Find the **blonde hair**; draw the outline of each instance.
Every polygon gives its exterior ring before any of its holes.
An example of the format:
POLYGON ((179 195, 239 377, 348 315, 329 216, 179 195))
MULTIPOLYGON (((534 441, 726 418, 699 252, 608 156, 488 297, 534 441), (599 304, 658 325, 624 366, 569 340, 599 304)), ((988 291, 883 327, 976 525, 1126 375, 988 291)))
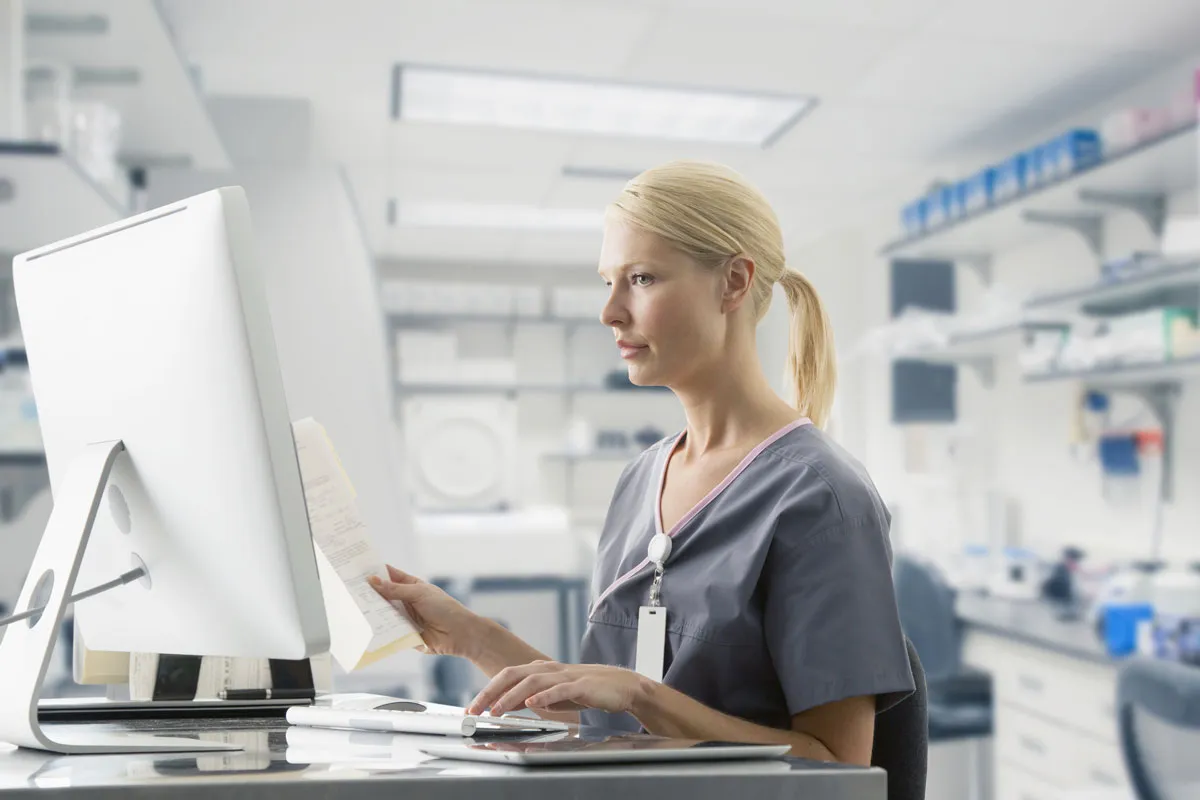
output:
POLYGON ((699 263, 710 268, 721 268, 731 257, 746 256, 757 265, 750 294, 757 321, 761 321, 769 309, 774 284, 779 283, 787 296, 791 317, 785 380, 792 393, 791 405, 822 428, 830 415, 836 383, 836 365, 831 327, 817 291, 804 275, 786 266, 780 224, 767 199, 738 173, 719 164, 682 160, 654 167, 628 182, 608 211, 621 219, 661 237, 699 263))

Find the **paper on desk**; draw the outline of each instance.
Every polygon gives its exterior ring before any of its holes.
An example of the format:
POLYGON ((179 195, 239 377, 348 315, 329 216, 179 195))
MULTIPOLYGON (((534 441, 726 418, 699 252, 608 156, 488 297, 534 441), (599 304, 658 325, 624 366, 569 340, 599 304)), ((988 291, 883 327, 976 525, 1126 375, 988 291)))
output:
POLYGON ((366 526, 358 511, 353 487, 323 427, 310 417, 293 423, 294 437, 315 548, 316 559, 330 631, 332 655, 346 671, 358 669, 399 651, 422 644, 420 634, 403 613, 379 595, 367 581, 372 575, 387 578, 384 566, 371 543, 366 526))

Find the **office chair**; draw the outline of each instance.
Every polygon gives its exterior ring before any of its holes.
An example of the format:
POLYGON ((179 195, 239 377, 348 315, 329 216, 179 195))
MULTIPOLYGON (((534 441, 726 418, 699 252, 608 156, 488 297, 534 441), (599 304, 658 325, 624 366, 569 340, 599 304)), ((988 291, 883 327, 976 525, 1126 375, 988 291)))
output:
POLYGON ((905 638, 915 686, 915 692, 896 705, 876 716, 871 765, 884 769, 887 773, 887 800, 925 800, 928 763, 928 730, 926 676, 917 652, 912 642, 905 638))
POLYGON ((969 797, 973 800, 987 796, 985 760, 987 739, 992 735, 992 698, 990 675, 964 668, 961 662, 962 627, 954 612, 954 592, 931 567, 905 556, 897 556, 894 561, 893 578, 902 627, 920 657, 927 684, 928 741, 930 745, 960 741, 968 743, 969 797))
POLYGON ((1122 665, 1118 675, 1117 690, 1118 722, 1121 747, 1128 776, 1139 800, 1192 800, 1200 796, 1200 703, 1200 667, 1162 660, 1133 658, 1122 665))

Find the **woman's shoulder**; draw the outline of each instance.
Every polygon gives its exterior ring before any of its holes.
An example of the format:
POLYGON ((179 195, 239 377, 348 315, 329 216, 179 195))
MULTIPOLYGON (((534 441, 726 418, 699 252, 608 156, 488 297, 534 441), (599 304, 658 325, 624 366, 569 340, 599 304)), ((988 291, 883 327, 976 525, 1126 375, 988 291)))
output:
POLYGON ((803 528, 810 532, 840 526, 865 524, 886 529, 890 523, 890 515, 874 483, 862 463, 829 435, 814 425, 806 425, 781 438, 765 450, 773 462, 770 466, 780 482, 780 489, 786 496, 781 499, 781 512, 792 516, 800 515, 806 518, 803 528))

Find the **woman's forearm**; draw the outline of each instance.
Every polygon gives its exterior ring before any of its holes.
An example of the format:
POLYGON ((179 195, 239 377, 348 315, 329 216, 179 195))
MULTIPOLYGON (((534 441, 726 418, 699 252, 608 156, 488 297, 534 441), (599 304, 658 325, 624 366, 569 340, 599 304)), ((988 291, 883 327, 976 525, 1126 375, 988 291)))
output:
POLYGON ((759 725, 719 712, 663 684, 647 681, 631 712, 649 733, 676 738, 770 744, 789 744, 792 748, 791 755, 821 761, 836 761, 840 760, 821 741, 810 735, 799 731, 777 729, 759 725))
POLYGON ((468 659, 490 679, 503 669, 510 666, 518 666, 540 660, 551 660, 550 658, 495 621, 488 619, 482 619, 479 629, 473 635, 473 642, 468 659))

